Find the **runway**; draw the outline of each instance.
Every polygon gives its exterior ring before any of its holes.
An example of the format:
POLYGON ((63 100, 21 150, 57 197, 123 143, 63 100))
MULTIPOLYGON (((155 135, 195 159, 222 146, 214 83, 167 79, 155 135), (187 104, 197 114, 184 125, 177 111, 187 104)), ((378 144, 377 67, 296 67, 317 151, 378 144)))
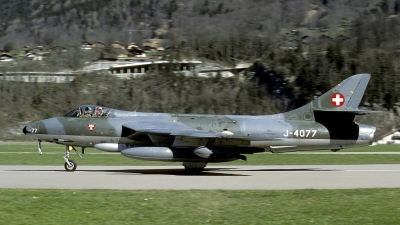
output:
POLYGON ((132 166, 128 167, 116 166, 79 166, 76 172, 66 172, 62 166, 0 166, 0 188, 45 189, 104 189, 127 190, 159 189, 180 190, 200 189, 209 190, 282 190, 305 189, 343 189, 366 188, 400 188, 400 164, 381 164, 377 165, 301 165, 279 166, 208 166, 202 174, 196 175, 186 175, 182 166, 132 166))

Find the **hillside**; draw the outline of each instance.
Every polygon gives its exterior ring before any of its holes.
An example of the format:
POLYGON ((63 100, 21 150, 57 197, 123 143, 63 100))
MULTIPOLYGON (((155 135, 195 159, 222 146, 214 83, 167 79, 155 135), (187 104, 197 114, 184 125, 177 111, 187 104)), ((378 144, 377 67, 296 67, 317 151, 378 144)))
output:
POLYGON ((268 42, 276 44, 287 40, 284 34, 292 30, 297 30, 299 38, 307 36, 319 41, 321 35, 326 35, 332 38, 348 34, 346 30, 351 23, 364 14, 369 14, 382 16, 397 15, 399 10, 398 1, 374 0, 366 2, 362 0, 344 0, 340 1, 324 0, 269 1, 253 0, 238 1, 224 0, 204 0, 200 1, 190 0, 79 0, 75 1, 69 0, 18 0, 12 1, 0 0, 0 43, 4 46, 16 48, 27 45, 59 45, 66 46, 79 44, 84 40, 93 42, 100 40, 104 42, 118 41, 128 44, 130 38, 134 41, 140 43, 143 38, 159 38, 185 42, 186 46, 195 46, 198 38, 210 41, 217 39, 228 39, 232 37, 259 37, 268 42), (129 38, 129 30, 133 31, 129 38))
POLYGON ((129 1, 117 0, 30 0, 20 0, 10 1, 0 0, 0 49, 9 51, 27 46, 61 46, 67 48, 68 52, 52 53, 41 62, 20 60, 16 63, 0 63, 0 71, 28 71, 33 68, 52 71, 59 69, 79 69, 92 60, 98 60, 108 51, 91 53, 78 48, 84 42, 101 41, 108 45, 116 41, 125 44, 135 42, 142 46, 146 39, 159 39, 167 49, 166 54, 170 59, 192 58, 231 66, 243 61, 253 63, 252 67, 242 75, 226 80, 218 78, 212 79, 189 78, 172 76, 169 71, 157 71, 135 80, 121 80, 100 74, 83 74, 70 84, 47 84, 10 82, 0 81, 1 113, 0 126, 4 127, 0 134, 0 139, 15 138, 24 124, 30 121, 63 114, 80 104, 97 104, 128 110, 189 113, 267 114, 289 110, 307 103, 316 96, 328 90, 342 80, 356 73, 370 73, 372 77, 362 103, 363 107, 388 110, 382 117, 370 116, 365 118, 384 130, 399 127, 398 107, 400 100, 400 69, 398 65, 400 58, 400 17, 400 0, 307 0, 285 1, 253 0, 234 1, 230 0, 133 0, 129 1))

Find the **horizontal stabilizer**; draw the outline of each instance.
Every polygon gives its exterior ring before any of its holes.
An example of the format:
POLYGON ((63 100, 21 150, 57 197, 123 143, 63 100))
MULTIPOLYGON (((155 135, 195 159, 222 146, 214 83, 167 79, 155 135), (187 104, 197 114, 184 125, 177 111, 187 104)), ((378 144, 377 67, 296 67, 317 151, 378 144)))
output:
POLYGON ((378 113, 382 111, 366 110, 364 110, 356 108, 357 109, 351 108, 345 108, 343 109, 314 109, 314 111, 321 112, 330 112, 345 113, 357 115, 363 115, 371 113, 378 113))

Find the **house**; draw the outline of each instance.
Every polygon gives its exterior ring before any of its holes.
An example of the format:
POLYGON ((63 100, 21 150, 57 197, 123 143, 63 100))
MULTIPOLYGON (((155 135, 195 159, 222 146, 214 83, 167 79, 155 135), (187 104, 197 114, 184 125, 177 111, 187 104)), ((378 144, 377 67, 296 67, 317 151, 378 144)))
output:
POLYGON ((153 45, 146 44, 145 46, 144 44, 144 50, 147 51, 156 51, 157 50, 157 46, 153 46, 153 45))
POLYGON ((124 53, 120 54, 116 57, 119 59, 120 58, 127 58, 128 56, 128 54, 122 54, 124 53))
POLYGON ((31 52, 26 53, 25 55, 28 59, 35 60, 43 60, 43 56, 40 54, 35 53, 31 52))
POLYGON ((42 46, 38 46, 31 48, 25 51, 25 53, 34 53, 40 55, 38 54, 42 54, 42 55, 48 52, 44 49, 44 47, 42 46))
POLYGON ((50 52, 47 50, 42 46, 38 46, 31 48, 28 47, 30 46, 25 46, 24 49, 25 53, 25 57, 29 58, 27 59, 38 60, 43 60, 43 55, 44 55, 50 52))
POLYGON ((128 75, 126 76, 133 75, 137 75, 144 74, 150 70, 162 70, 168 67, 172 68, 174 72, 180 72, 182 73, 190 71, 194 71, 196 66, 197 66, 203 63, 200 61, 185 61, 187 60, 179 61, 174 62, 157 60, 158 61, 149 61, 137 62, 122 64, 115 64, 109 68, 110 73, 116 75, 121 76, 128 75))
POLYGON ((0 56, 0 62, 9 62, 14 61, 14 57, 6 53, 2 53, 0 56))
POLYGON ((110 45, 112 46, 110 47, 117 49, 126 50, 125 46, 117 41, 116 41, 110 45))
POLYGON ((140 49, 140 47, 135 43, 130 43, 127 47, 127 49, 128 51, 134 49, 140 49))
POLYGON ((105 44, 103 42, 99 41, 92 43, 91 46, 93 48, 101 47, 105 47, 105 44))
POLYGON ((378 139, 377 144, 400 144, 400 133, 398 129, 394 129, 384 134, 380 137, 378 139))
POLYGON ((92 49, 92 44, 88 42, 84 42, 84 44, 83 42, 80 48, 83 50, 88 50, 92 49))
POLYGON ((139 46, 134 43, 132 43, 128 45, 127 49, 130 54, 134 56, 143 57, 145 57, 144 49, 143 51, 139 46))

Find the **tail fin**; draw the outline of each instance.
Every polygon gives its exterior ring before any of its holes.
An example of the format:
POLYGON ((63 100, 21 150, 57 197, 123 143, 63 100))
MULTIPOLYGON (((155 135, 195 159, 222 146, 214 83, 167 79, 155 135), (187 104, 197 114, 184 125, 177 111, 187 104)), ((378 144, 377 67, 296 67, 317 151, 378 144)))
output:
POLYGON ((360 74, 349 77, 336 86, 318 98, 311 102, 311 106, 314 111, 333 111, 350 112, 352 111, 357 112, 364 111, 358 109, 358 107, 364 94, 366 88, 370 79, 370 74, 360 74))
POLYGON ((358 108, 368 83, 370 79, 370 74, 357 74, 359 75, 354 75, 346 79, 336 86, 330 90, 308 104, 304 106, 289 112, 284 113, 286 119, 293 120, 313 120, 313 112, 336 112, 356 115, 372 113, 377 111, 362 110, 358 108))

